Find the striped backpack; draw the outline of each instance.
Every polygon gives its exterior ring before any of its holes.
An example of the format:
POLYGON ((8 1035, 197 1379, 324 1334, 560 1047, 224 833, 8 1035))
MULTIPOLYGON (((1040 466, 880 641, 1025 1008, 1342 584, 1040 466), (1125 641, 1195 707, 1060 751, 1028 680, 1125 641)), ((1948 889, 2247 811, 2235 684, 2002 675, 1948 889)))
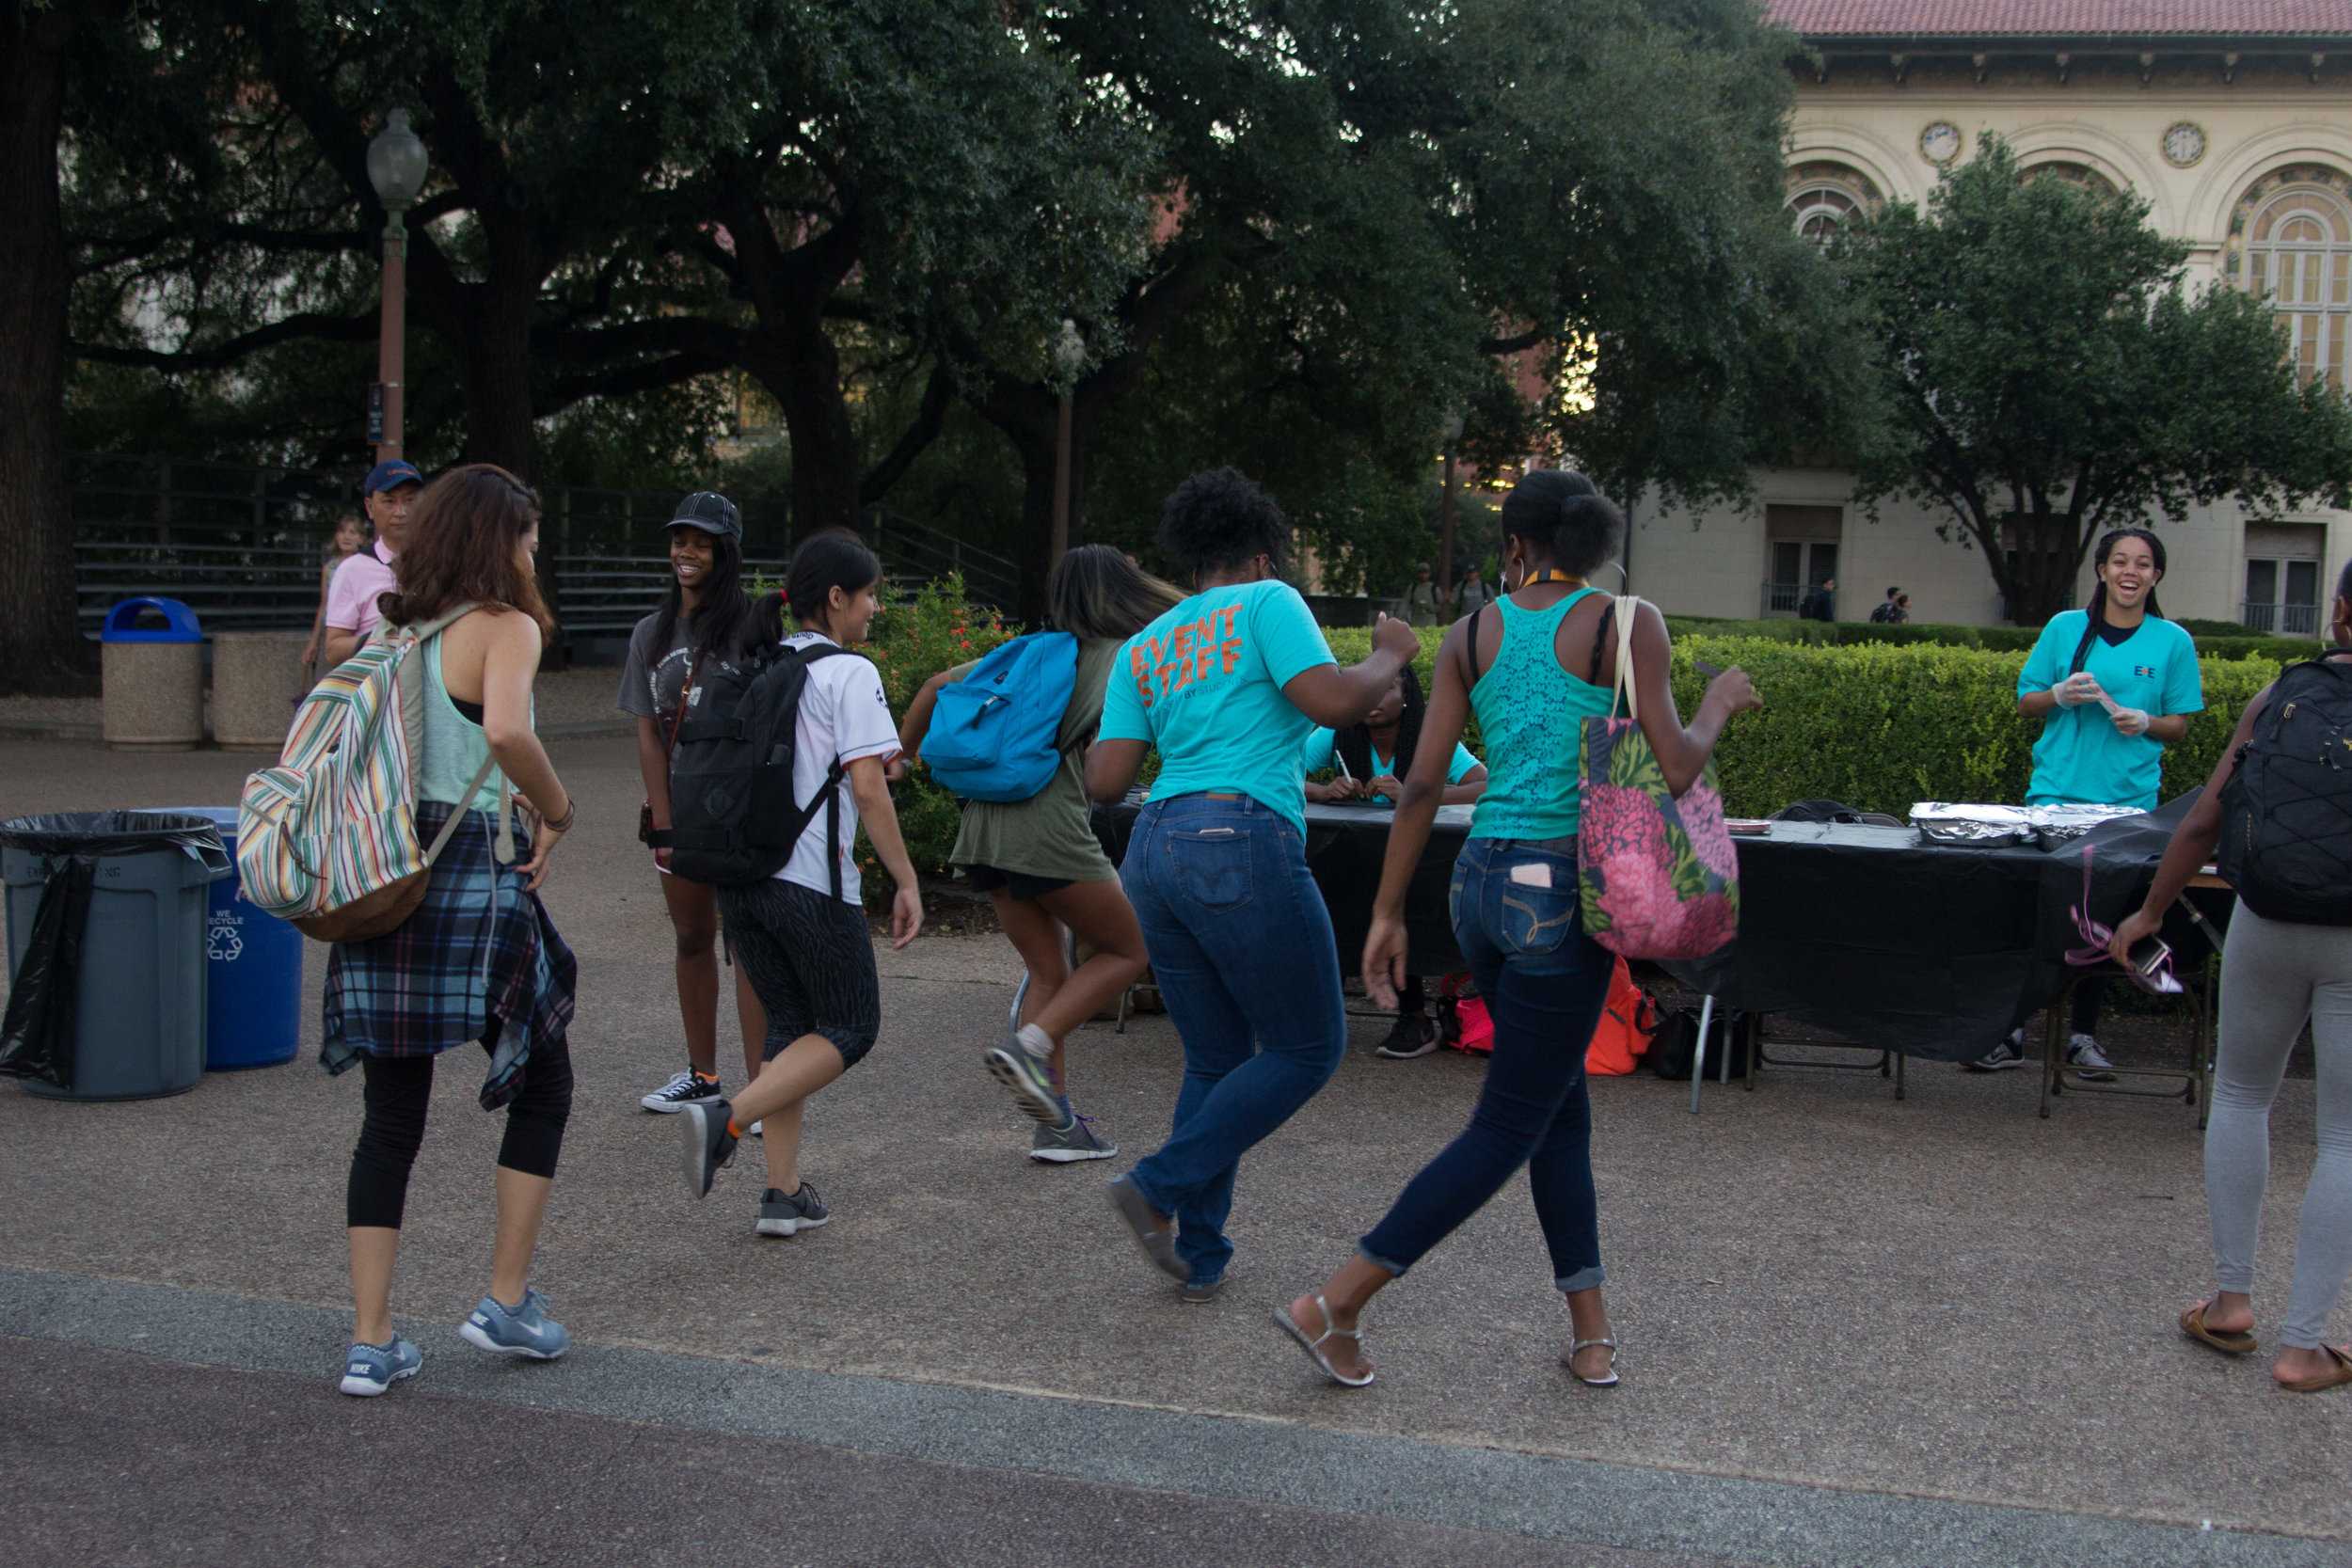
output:
MULTIPOLYGON (((250 774, 241 799, 236 862, 245 897, 318 941, 356 942, 386 934, 403 924, 422 901, 433 864, 465 814, 453 811, 429 847, 421 844, 417 831, 415 770, 421 755, 426 680, 412 659, 427 642, 476 607, 469 603, 422 626, 386 628, 320 681, 299 705, 278 765, 250 774)), ((502 786, 497 854, 501 863, 512 862, 511 793, 502 786)), ((486 756, 463 799, 481 791, 496 763, 486 756)))

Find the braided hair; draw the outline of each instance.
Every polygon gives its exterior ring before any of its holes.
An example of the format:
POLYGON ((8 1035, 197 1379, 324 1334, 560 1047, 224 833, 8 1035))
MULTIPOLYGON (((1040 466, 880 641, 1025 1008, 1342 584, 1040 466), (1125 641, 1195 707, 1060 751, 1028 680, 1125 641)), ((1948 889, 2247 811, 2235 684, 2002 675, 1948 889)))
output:
MULTIPOLYGON (((1396 751, 1392 759, 1394 775, 1401 779, 1409 772, 1424 719, 1425 703, 1420 682, 1409 664, 1399 672, 1402 706, 1397 725, 1396 751)), ((1368 722, 1360 721, 1335 732, 1334 747, 1351 777, 1367 782, 1378 772, 1373 757, 1371 732, 1368 722)))
MULTIPOLYGON (((2094 551, 2094 567, 2103 567, 2115 547, 2125 539, 2138 539, 2149 546, 2156 572, 2160 575, 2166 570, 2166 552, 2163 544, 2152 531, 2131 528, 2112 531, 2101 537, 2094 551)), ((2090 601, 2086 626, 2070 663, 2070 674, 2082 673, 2103 623, 2107 591, 2104 577, 2099 578, 2090 601)), ((2153 585, 2146 599, 2146 612, 2153 617, 2164 618, 2153 585)))

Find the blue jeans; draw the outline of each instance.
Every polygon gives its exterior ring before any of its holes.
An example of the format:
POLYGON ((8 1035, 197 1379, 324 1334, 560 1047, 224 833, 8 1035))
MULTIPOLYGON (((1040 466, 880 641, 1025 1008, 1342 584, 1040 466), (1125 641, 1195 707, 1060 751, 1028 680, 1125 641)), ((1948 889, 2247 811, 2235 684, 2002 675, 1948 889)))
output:
POLYGON ((1525 1164, 1558 1290, 1571 1292, 1602 1284, 1584 1053, 1606 1000, 1614 959, 1581 930, 1573 843, 1471 838, 1457 860, 1450 890, 1455 936, 1494 1022, 1493 1051, 1485 1085, 1469 1126, 1408 1183, 1384 1218, 1359 1244, 1365 1259, 1400 1275, 1484 1205, 1525 1164))
POLYGON ((1287 820, 1253 799, 1197 793, 1148 803, 1139 814, 1121 868, 1121 880, 1140 923, 1157 987, 1182 1039, 1186 1066, 1168 1142, 1132 1168, 1129 1179, 1153 1208, 1178 1220, 1177 1250, 1198 1282, 1221 1278, 1233 1249, 1224 1234, 1239 1157, 1288 1120, 1332 1075, 1344 1053, 1345 1025, 1337 955, 1327 911, 1306 865, 1300 833, 1287 820))

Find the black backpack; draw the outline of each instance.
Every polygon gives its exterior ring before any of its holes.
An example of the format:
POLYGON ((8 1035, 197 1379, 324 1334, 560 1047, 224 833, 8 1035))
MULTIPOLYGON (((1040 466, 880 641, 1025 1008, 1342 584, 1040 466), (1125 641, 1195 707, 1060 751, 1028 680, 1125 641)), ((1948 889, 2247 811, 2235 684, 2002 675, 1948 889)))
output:
POLYGON ((778 872, 819 811, 825 811, 833 895, 840 897, 839 784, 846 770, 835 757, 818 792, 804 806, 795 801, 793 781, 798 713, 813 663, 849 651, 822 641, 803 648, 770 647, 739 668, 704 675, 698 708, 680 727, 671 764, 672 829, 649 834, 650 845, 672 849, 672 871, 690 880, 720 886, 755 885, 778 872))
POLYGON ((2280 676, 2224 789, 2218 870, 2249 908, 2265 919, 2312 925, 2352 926, 2352 667, 2314 659, 2292 666, 2280 676))

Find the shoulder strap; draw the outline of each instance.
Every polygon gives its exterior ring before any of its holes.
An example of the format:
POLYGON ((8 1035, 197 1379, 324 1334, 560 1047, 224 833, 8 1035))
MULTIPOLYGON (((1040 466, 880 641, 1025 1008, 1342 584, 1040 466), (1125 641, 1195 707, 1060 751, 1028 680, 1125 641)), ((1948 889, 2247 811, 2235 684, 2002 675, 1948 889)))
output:
POLYGON ((1641 601, 1637 596, 1624 595, 1615 599, 1611 608, 1617 621, 1617 664, 1613 687, 1613 708, 1622 704, 1628 717, 1638 721, 1638 697, 1632 677, 1632 646, 1633 629, 1641 601))
POLYGON ((1456 625, 1465 630, 1464 657, 1467 662, 1468 677, 1466 688, 1474 688, 1483 673, 1479 667, 1477 646, 1480 624, 1484 611, 1483 607, 1468 612, 1456 625))
POLYGON ((691 657, 685 684, 681 688, 677 707, 674 714, 665 748, 665 759, 674 756, 684 717, 693 693, 702 654, 702 650, 696 650, 691 657))
POLYGON ((1597 621, 1588 669, 1592 677, 1588 683, 1597 686, 1600 683, 1597 678, 1603 667, 1603 658, 1615 612, 1615 602, 1613 597, 1597 621))

